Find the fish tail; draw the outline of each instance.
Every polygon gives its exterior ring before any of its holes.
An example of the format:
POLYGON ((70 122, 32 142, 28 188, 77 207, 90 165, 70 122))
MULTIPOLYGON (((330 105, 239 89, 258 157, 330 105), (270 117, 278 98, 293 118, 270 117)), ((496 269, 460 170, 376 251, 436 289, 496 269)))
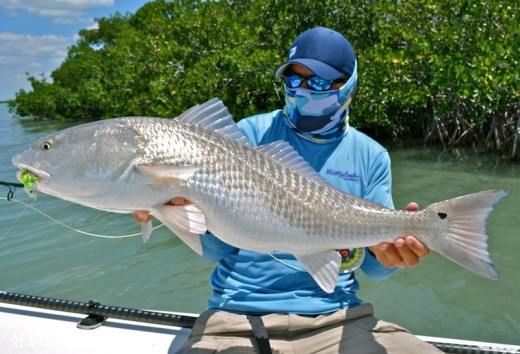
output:
POLYGON ((492 261, 488 252, 486 225, 487 219, 496 204, 502 200, 508 193, 502 190, 488 190, 451 199, 433 204, 430 208, 434 210, 439 218, 447 220, 447 233, 442 237, 435 237, 430 248, 463 267, 481 276, 492 279, 499 279, 500 275, 492 261))

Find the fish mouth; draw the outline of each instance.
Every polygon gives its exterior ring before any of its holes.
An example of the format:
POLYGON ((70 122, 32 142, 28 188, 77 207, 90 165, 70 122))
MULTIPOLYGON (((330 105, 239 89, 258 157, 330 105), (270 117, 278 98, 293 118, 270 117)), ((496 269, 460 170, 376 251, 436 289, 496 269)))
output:
POLYGON ((18 169, 17 176, 18 180, 25 184, 27 183, 27 178, 24 176, 32 175, 35 179, 32 183, 46 183, 50 179, 51 175, 44 171, 28 165, 24 164, 17 164, 18 169))

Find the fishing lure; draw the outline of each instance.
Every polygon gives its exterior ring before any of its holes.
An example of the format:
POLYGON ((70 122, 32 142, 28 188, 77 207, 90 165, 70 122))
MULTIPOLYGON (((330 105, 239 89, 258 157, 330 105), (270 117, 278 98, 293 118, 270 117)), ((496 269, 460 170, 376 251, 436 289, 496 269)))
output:
POLYGON ((39 180, 38 177, 27 170, 24 170, 17 176, 19 180, 24 186, 24 190, 27 194, 29 196, 34 199, 35 197, 36 199, 36 185, 39 180))

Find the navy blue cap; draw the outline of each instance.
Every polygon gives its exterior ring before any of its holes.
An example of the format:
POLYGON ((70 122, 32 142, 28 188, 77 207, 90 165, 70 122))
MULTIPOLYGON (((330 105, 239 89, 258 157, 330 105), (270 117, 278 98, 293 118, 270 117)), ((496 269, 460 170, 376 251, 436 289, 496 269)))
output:
POLYGON ((355 53, 353 48, 349 41, 340 33, 325 27, 315 27, 304 32, 297 37, 290 48, 288 60, 277 69, 276 73, 276 77, 282 76, 286 68, 291 64, 299 64, 303 65, 312 71, 317 75, 325 79, 332 80, 338 79, 342 77, 348 78, 352 75, 355 65, 355 53))

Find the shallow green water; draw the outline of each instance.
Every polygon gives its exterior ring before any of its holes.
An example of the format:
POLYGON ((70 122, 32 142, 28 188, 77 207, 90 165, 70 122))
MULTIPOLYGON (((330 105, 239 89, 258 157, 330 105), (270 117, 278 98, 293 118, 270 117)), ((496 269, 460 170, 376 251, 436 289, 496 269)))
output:
MULTIPOLYGON (((462 159, 427 149, 390 149, 393 163, 394 197, 396 207, 402 207, 410 201, 415 201, 424 206, 435 201, 488 188, 506 188, 511 193, 491 216, 489 228, 491 254, 502 275, 501 281, 491 281, 475 276, 437 255, 431 255, 418 268, 401 271, 388 280, 377 283, 360 275, 362 298, 375 304, 377 316, 386 320, 397 322, 418 334, 520 344, 520 307, 518 301, 520 294, 520 243, 518 209, 520 202, 520 167, 469 156, 462 159)), ((64 228, 32 211, 17 204, 0 200, 0 290, 87 301, 93 300, 109 304, 187 312, 200 312, 204 307, 210 290, 208 280, 213 265, 195 254, 165 229, 156 230, 148 244, 143 245, 139 237, 120 240, 98 239, 80 235, 64 228)), ((92 210, 39 194, 33 205, 69 225, 89 232, 118 235, 140 231, 129 217, 92 210)), ((63 124, 20 121, 11 117, 4 105, 0 105, 0 181, 15 181, 15 171, 9 159, 36 138, 61 128, 63 124)), ((18 190, 15 198, 29 202, 22 190, 18 190)), ((7 189, 0 186, 0 197, 7 195, 7 189)))

